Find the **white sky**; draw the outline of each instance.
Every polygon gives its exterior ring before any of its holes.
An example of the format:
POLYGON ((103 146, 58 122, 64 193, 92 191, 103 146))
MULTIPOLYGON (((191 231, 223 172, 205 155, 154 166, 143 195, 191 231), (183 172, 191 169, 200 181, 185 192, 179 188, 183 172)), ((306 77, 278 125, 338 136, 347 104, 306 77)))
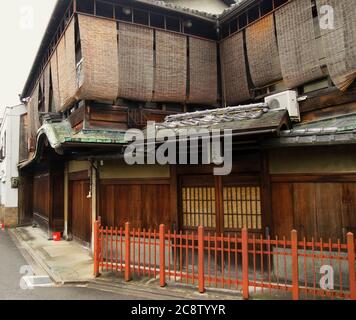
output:
POLYGON ((19 100, 18 95, 21 93, 28 76, 51 14, 54 8, 56 0, 12 0, 5 3, 0 11, 0 119, 2 117, 5 107, 19 104, 19 100))

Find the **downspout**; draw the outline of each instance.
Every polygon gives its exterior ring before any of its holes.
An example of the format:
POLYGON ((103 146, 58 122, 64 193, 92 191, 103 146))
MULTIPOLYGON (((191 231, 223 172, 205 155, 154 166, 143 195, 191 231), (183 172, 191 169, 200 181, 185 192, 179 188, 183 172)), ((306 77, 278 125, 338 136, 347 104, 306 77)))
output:
POLYGON ((64 171, 64 235, 64 239, 68 239, 69 233, 69 224, 68 226, 69 220, 69 200, 68 202, 69 196, 69 177, 68 164, 66 161, 64 171))
POLYGON ((97 220, 97 203, 98 205, 97 197, 98 193, 97 192, 97 184, 98 180, 97 178, 98 172, 98 168, 97 161, 91 160, 90 161, 90 181, 91 201, 91 214, 92 228, 91 245, 91 249, 93 254, 94 252, 94 227, 95 223, 97 220))

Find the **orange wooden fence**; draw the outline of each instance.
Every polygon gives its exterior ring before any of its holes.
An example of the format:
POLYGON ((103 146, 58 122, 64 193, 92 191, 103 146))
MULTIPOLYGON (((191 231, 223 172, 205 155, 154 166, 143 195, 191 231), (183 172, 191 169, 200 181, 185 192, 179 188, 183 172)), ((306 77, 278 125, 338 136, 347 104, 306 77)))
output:
POLYGON ((122 272, 126 281, 130 281, 135 277, 159 278, 160 285, 165 286, 167 282, 177 282, 197 286, 200 293, 205 292, 206 287, 217 287, 242 291, 243 298, 248 299, 251 294, 264 293, 272 294, 274 290, 287 292, 294 300, 314 298, 329 298, 356 299, 355 260, 355 242, 353 233, 347 234, 347 243, 318 240, 298 239, 297 231, 291 231, 290 240, 249 235, 247 230, 243 229, 241 235, 220 235, 205 232, 203 227, 199 227, 197 232, 172 232, 161 225, 158 231, 134 229, 127 222, 124 228, 103 227, 98 220, 95 224, 94 251, 94 272, 96 276, 106 272, 122 272))

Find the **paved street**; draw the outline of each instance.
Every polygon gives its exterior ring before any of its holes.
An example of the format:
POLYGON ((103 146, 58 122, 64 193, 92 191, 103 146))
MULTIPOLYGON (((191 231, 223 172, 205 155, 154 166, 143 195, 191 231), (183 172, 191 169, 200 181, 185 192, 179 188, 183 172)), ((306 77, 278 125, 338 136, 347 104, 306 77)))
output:
POLYGON ((111 299, 109 300, 144 299, 148 297, 144 294, 133 294, 129 292, 121 291, 120 293, 114 292, 116 293, 99 290, 93 288, 73 286, 41 288, 37 287, 31 290, 29 289, 25 290, 21 289, 20 284, 21 277, 24 276, 20 272, 21 266, 25 266, 32 262, 27 259, 13 241, 8 231, 0 231, 0 300, 16 299, 27 300, 63 300, 67 299, 74 300, 96 300, 111 299))

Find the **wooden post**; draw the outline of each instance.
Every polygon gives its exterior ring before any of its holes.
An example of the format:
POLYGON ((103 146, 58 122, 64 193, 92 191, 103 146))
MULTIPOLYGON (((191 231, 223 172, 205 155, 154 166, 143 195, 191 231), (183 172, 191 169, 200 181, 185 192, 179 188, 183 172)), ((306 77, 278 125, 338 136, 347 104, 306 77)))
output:
POLYGON ((99 270, 99 264, 100 252, 100 248, 99 239, 100 221, 96 221, 94 225, 94 276, 97 277, 100 275, 99 270))
POLYGON ((242 231, 242 274, 243 280, 242 278, 243 284, 243 288, 242 286, 243 294, 243 298, 247 300, 248 298, 249 300, 249 274, 248 253, 248 232, 246 228, 243 228, 242 231))
POLYGON ((355 268, 355 246, 354 237, 353 233, 348 233, 347 236, 348 259, 349 267, 350 296, 351 300, 356 300, 356 289, 355 268))
POLYGON ((131 270, 130 266, 131 262, 130 247, 130 224, 128 221, 125 225, 125 281, 127 282, 131 281, 131 270))
POLYGON ((198 229, 198 269, 199 289, 199 293, 203 294, 205 291, 205 284, 204 265, 204 228, 205 227, 201 226, 198 229))
POLYGON ((293 300, 299 300, 299 280, 298 259, 298 237, 297 232, 298 231, 295 230, 291 231, 291 240, 292 260, 292 294, 293 300))
POLYGON ((165 287, 166 286, 165 275, 165 225, 163 224, 161 224, 159 230, 160 250, 160 285, 161 287, 165 287))

